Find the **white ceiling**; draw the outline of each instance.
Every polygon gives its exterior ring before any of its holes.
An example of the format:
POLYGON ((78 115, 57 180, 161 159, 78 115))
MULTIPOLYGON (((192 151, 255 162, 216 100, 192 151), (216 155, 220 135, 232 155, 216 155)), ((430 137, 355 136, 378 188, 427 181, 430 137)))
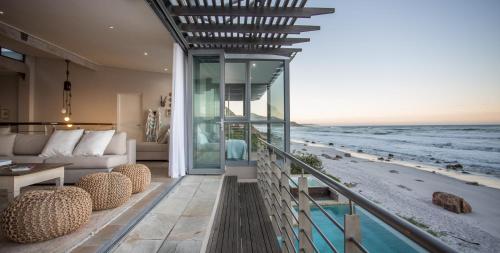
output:
POLYGON ((152 10, 144 0, 8 0, 0 0, 0 11, 4 12, 0 16, 0 20, 18 28, 29 34, 34 35, 80 55, 100 65, 126 68, 131 69, 158 72, 163 72, 166 67, 170 73, 172 65, 172 46, 173 42, 169 33, 152 10), (143 52, 149 53, 146 57, 143 52), (109 29, 112 25, 115 29, 109 29))

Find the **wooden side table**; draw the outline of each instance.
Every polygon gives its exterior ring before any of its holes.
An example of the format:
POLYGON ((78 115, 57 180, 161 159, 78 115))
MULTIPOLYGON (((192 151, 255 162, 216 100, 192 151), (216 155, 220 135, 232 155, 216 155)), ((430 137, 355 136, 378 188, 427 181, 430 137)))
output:
POLYGON ((56 186, 63 186, 64 182, 64 167, 71 164, 64 164, 60 163, 56 164, 46 163, 39 163, 37 164, 16 164, 19 165, 32 166, 33 168, 27 171, 12 172, 7 166, 0 167, 0 189, 6 189, 8 194, 8 200, 11 201, 20 194, 20 188, 50 180, 55 179, 56 183, 56 186))

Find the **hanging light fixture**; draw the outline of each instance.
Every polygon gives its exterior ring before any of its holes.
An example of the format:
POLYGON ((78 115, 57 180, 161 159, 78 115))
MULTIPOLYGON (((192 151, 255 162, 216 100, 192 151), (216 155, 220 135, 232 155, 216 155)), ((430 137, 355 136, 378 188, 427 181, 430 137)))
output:
POLYGON ((71 91, 71 83, 69 80, 69 65, 70 61, 65 59, 66 63, 66 81, 64 82, 63 91, 63 106, 61 112, 64 116, 64 121, 66 122, 70 121, 70 118, 72 114, 71 107, 71 100, 72 96, 71 91))

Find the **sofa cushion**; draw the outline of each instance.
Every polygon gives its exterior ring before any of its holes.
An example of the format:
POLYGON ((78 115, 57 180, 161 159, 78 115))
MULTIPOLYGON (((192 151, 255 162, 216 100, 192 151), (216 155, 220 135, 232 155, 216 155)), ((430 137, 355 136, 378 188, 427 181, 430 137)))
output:
POLYGON ((168 144, 163 144, 152 142, 141 142, 137 144, 137 152, 163 152, 168 151, 168 144))
POLYGON ((12 160, 13 163, 43 163, 45 159, 44 157, 41 157, 37 155, 17 155, 13 156, 7 158, 11 160, 12 160))
POLYGON ((122 155, 126 154, 126 142, 127 136, 125 132, 118 132, 114 134, 106 148, 104 152, 104 155, 122 155))
POLYGON ((16 134, 2 134, 4 135, 0 135, 0 156, 13 156, 14 145, 16 137, 16 134))
POLYGON ((106 130, 104 131, 85 131, 85 133, 81 139, 73 152, 73 156, 102 156, 106 148, 110 142, 114 134, 115 130, 106 130))
POLYGON ((84 129, 78 129, 76 130, 56 130, 51 136, 44 148, 40 156, 45 157, 50 157, 62 155, 63 156, 71 156, 76 145, 82 136, 84 129))
POLYGON ((76 168, 80 169, 87 168, 91 169, 110 168, 116 167, 116 166, 128 163, 128 159, 126 155, 105 155, 103 156, 75 156, 71 157, 63 156, 58 156, 52 157, 45 159, 45 163, 71 163, 71 165, 64 167, 68 169, 76 168))
POLYGON ((15 141, 14 148, 14 154, 17 155, 39 155, 42 151, 46 143, 50 136, 46 135, 34 134, 35 135, 25 134, 18 134, 15 141))

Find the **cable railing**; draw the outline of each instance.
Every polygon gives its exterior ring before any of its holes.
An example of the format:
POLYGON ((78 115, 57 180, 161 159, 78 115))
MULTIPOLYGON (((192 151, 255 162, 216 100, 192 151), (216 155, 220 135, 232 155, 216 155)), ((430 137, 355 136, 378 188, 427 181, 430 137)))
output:
POLYGON ((360 221, 360 216, 356 211, 359 207, 413 242, 418 247, 417 251, 440 252, 457 252, 436 238, 405 220, 391 213, 340 183, 334 180, 329 176, 299 160, 291 154, 286 152, 262 139, 259 139, 257 166, 257 179, 259 188, 264 200, 265 205, 272 221, 273 227, 278 236, 282 252, 322 252, 316 242, 313 233, 326 244, 325 249, 334 252, 357 253, 361 252, 366 253, 371 251, 363 242, 361 233, 363 225, 360 221), (346 200, 341 203, 349 205, 348 212, 344 215, 343 224, 337 220, 309 193, 310 189, 308 177, 312 177, 346 200), (343 245, 335 244, 333 240, 317 223, 311 213, 311 206, 318 210, 317 214, 323 215, 332 224, 328 228, 335 229, 343 235, 343 245), (297 182, 292 178, 291 171, 292 164, 303 172, 298 175, 297 182), (292 188, 297 190, 295 197, 292 192, 292 188))

